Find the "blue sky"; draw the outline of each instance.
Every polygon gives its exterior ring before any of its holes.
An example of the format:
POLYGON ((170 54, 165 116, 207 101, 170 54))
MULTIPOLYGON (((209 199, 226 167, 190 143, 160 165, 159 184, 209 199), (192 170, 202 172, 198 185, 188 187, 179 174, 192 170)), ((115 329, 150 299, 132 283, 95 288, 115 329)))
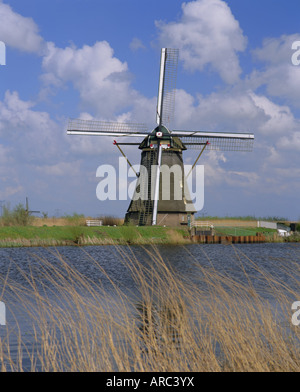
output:
MULTIPOLYGON (((93 216, 108 214, 123 217, 130 201, 99 201, 96 196, 97 179, 96 170, 100 164, 113 164, 117 167, 119 154, 109 138, 66 136, 66 125, 69 117, 146 122, 150 128, 154 126, 160 55, 160 47, 174 47, 179 49, 180 55, 177 79, 175 129, 254 132, 255 145, 253 153, 205 153, 199 162, 205 166, 205 208, 198 214, 227 215, 285 216, 290 219, 300 219, 299 197, 300 191, 300 134, 299 130, 300 108, 300 67, 291 63, 291 44, 300 39, 299 15, 300 7, 299 1, 267 0, 197 0, 184 2, 177 0, 0 0, 0 40, 6 44, 6 66, 0 66, 0 199, 13 206, 29 197, 30 207, 53 215, 77 212, 93 216)), ((139 163, 139 152, 132 148, 125 148, 132 163, 139 163)), ((184 156, 186 163, 193 163, 197 153, 189 150, 184 156)))

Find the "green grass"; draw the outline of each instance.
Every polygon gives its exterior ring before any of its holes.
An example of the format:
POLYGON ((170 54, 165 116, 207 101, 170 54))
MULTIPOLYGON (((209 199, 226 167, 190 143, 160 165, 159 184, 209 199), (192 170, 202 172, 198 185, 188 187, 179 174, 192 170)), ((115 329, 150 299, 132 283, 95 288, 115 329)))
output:
POLYGON ((188 241, 184 238, 187 234, 186 229, 173 229, 162 227, 147 227, 119 226, 113 227, 107 226, 97 227, 75 226, 53 226, 49 227, 45 226, 41 227, 29 226, 23 227, 19 226, 17 227, 0 227, 0 246, 24 246, 71 245, 75 244, 84 245, 126 244, 143 244, 150 243, 154 244, 175 243, 183 243, 188 241))
POLYGON ((277 232, 277 230, 264 228, 256 228, 246 227, 248 228, 239 227, 217 226, 219 227, 215 227, 215 233, 218 235, 222 235, 243 236, 255 236, 257 232, 258 233, 268 234, 277 232))
POLYGON ((287 221, 289 220, 285 217, 273 216, 257 217, 253 215, 243 216, 224 216, 226 217, 212 216, 208 215, 203 217, 196 216, 196 219, 207 220, 232 220, 251 221, 287 221))

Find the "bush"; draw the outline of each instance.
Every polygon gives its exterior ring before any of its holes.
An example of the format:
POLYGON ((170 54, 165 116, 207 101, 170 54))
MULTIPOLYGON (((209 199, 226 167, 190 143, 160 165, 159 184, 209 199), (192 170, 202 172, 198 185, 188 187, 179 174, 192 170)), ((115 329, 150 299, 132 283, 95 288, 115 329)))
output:
POLYGON ((28 212, 21 203, 16 206, 15 206, 13 210, 10 210, 9 206, 4 206, 2 211, 2 215, 1 222, 3 226, 26 226, 32 223, 33 219, 34 219, 28 212))

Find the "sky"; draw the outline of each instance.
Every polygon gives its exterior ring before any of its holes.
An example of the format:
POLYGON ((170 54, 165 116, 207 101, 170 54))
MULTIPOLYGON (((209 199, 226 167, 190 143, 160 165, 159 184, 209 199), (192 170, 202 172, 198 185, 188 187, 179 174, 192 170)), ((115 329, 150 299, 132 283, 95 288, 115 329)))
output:
MULTIPOLYGON (((29 198, 29 207, 52 216, 77 213, 95 217, 109 215, 124 217, 130 200, 98 200, 96 192, 100 179, 95 176, 100 165, 113 165, 117 172, 120 153, 109 137, 66 135, 68 118, 75 118, 146 123, 151 131, 155 126, 160 56, 161 47, 179 48, 179 58, 173 129, 224 132, 252 132, 255 136, 253 152, 205 152, 198 163, 204 166, 204 208, 196 215, 283 217, 292 220, 300 220, 300 66, 291 60, 300 57, 292 43, 300 41, 299 0, 197 0, 191 1, 162 0, 0 0, 0 39, 6 46, 6 63, 0 66, 0 202, 13 207, 29 198)), ((140 164, 140 151, 135 147, 127 146, 123 149, 132 164, 140 164)), ((197 150, 184 152, 184 163, 192 165, 197 155, 197 150)), ((128 186, 134 181, 134 177, 128 177, 128 186)), ((121 186, 126 186, 126 179, 122 178, 121 186)))

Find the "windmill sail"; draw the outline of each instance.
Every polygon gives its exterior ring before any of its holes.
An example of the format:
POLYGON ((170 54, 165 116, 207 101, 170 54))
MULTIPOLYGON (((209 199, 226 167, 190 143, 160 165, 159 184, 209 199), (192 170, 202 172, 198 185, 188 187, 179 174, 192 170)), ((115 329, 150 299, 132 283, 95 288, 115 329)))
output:
POLYGON ((147 125, 140 123, 109 122, 94 120, 70 119, 68 123, 67 134, 72 135, 85 135, 106 136, 110 136, 119 137, 123 136, 140 137, 144 137, 150 133, 147 130, 147 125))
POLYGON ((172 131, 172 135, 179 137, 187 148, 198 149, 203 147, 203 145, 207 144, 207 150, 228 151, 240 151, 251 152, 253 148, 254 139, 254 135, 251 133, 233 133, 215 132, 193 131, 178 131, 174 130, 176 131, 172 131))
POLYGON ((177 72, 178 56, 178 49, 163 48, 161 51, 161 59, 160 68, 159 85, 157 105, 157 116, 156 120, 158 125, 165 125, 169 128, 174 116, 175 103, 176 81, 177 72))

